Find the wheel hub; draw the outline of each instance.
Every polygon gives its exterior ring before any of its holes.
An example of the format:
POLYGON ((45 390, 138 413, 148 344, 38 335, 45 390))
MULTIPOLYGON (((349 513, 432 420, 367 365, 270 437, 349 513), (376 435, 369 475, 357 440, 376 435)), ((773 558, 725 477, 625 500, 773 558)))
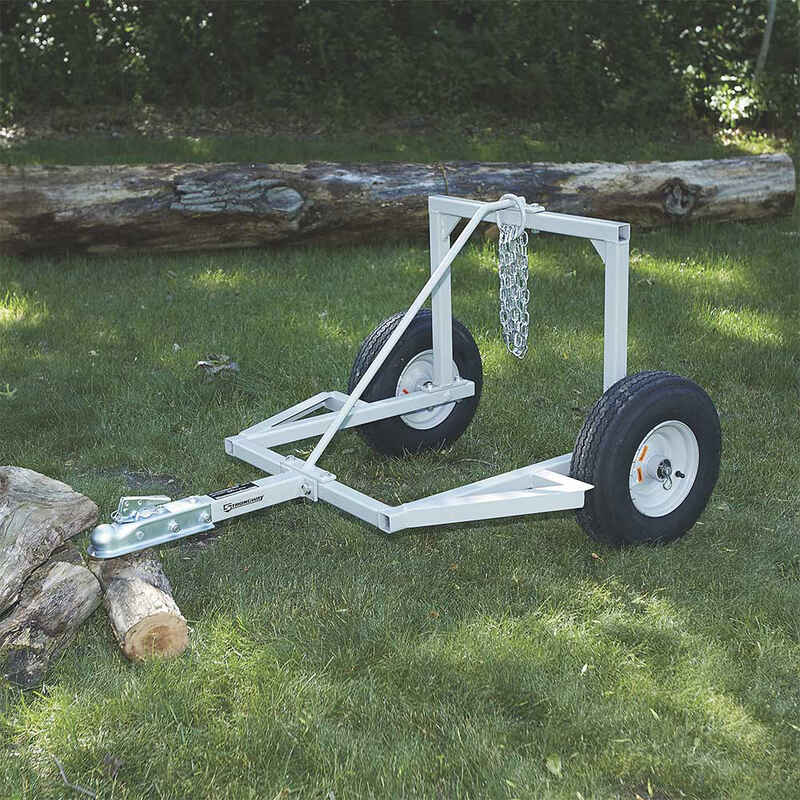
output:
POLYGON ((664 516, 677 509, 689 494, 696 478, 699 465, 699 447, 695 436, 689 426, 679 420, 669 420, 656 426, 646 435, 637 448, 630 468, 629 487, 630 495, 634 505, 639 512, 650 517, 664 516))
MULTIPOLYGON (((396 390, 396 397, 420 391, 430 391, 433 386, 433 350, 426 350, 418 354, 408 362, 398 378, 396 390)), ((451 402, 426 408, 401 416, 402 421, 411 428, 422 430, 430 429, 438 426, 449 416, 455 406, 455 402, 451 402)), ((452 362, 453 377, 460 377, 456 364, 452 362)))

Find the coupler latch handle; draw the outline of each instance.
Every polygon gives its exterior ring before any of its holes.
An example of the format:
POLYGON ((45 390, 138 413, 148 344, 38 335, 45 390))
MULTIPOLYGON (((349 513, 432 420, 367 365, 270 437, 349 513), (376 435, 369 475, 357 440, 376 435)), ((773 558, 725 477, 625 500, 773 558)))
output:
POLYGON ((146 518, 152 515, 154 509, 171 501, 170 496, 160 495, 151 495, 147 496, 126 496, 120 498, 117 509, 111 515, 112 520, 119 523, 135 521, 146 518))

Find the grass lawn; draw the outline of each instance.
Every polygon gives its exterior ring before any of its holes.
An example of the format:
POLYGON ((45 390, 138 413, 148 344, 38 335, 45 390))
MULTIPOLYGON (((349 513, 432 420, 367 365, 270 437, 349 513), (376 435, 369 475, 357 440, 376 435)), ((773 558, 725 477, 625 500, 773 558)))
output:
MULTIPOLYGON (((102 609, 89 621, 37 693, 0 689, 0 797, 42 799, 80 796, 64 787, 53 757, 60 760, 69 779, 107 798, 626 798, 793 798, 800 783, 800 500, 798 496, 800 421, 800 299, 798 214, 776 222, 632 233, 629 370, 668 368, 704 385, 720 410, 724 437, 721 479, 704 517, 687 537, 668 547, 609 549, 588 540, 569 512, 387 536, 325 505, 296 501, 232 522, 214 542, 162 548, 161 556, 191 630, 189 649, 179 660, 132 666, 119 653, 102 609)), ((408 305, 428 273, 424 243, 377 244, 350 248, 300 248, 184 255, 0 260, 0 462, 27 466, 66 481, 97 500, 106 519, 121 494, 173 487, 175 494, 207 491, 248 480, 256 471, 224 455, 222 438, 320 390, 343 388, 360 342, 381 319, 408 305), (221 351, 239 362, 240 374, 210 382, 194 367, 196 360, 221 351)), ((343 481, 394 504, 568 451, 601 386, 603 266, 589 244, 540 235, 531 242, 531 351, 522 363, 505 353, 499 330, 493 251, 478 242, 454 266, 454 312, 472 331, 484 356, 485 386, 477 416, 463 437, 447 451, 406 459, 381 458, 352 431, 339 434, 321 461, 343 481)), ((313 441, 284 451, 308 454, 313 441)))
POLYGON ((114 137, 89 130, 58 138, 9 138, 7 146, 0 146, 0 164, 139 164, 173 162, 256 162, 301 163, 318 160, 341 161, 393 161, 430 162, 454 160, 493 161, 594 161, 667 160, 716 158, 772 152, 790 147, 789 141, 758 133, 725 133, 714 136, 684 133, 637 131, 622 127, 617 130, 576 128, 549 124, 529 124, 513 120, 490 120, 468 117, 448 123, 440 121, 421 131, 371 125, 321 134, 278 131, 268 136, 240 131, 224 136, 203 133, 143 136, 126 131, 114 137))

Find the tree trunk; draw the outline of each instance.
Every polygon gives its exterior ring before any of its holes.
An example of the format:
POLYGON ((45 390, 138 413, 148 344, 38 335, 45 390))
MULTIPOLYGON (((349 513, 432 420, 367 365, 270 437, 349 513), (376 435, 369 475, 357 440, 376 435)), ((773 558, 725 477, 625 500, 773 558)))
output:
POLYGON ((694 220, 732 220, 757 219, 792 212, 796 179, 792 160, 785 153, 718 160, 632 163, 451 163, 431 165, 395 163, 365 164, 312 163, 305 165, 266 164, 4 167, 0 184, 0 251, 16 253, 68 249, 97 252, 137 249, 169 251, 258 246, 271 242, 308 240, 345 241, 378 241, 393 235, 421 234, 427 231, 427 196, 434 193, 493 200, 506 192, 515 192, 554 211, 630 222, 638 226, 654 226, 694 220))
POLYGON ((154 551, 148 550, 114 559, 92 561, 89 565, 103 588, 103 600, 115 636, 124 654, 131 660, 143 660, 156 657, 173 657, 183 652, 188 643, 188 629, 187 624, 172 596, 170 584, 154 551))
POLYGON ((72 545, 57 550, 47 562, 32 573, 22 588, 18 605, 0 622, 0 668, 4 677, 23 688, 30 688, 42 682, 50 662, 56 658, 73 638, 77 629, 93 612, 99 604, 101 592, 97 579, 85 566, 79 552, 72 545))
POLYGON ((767 20, 754 72, 754 80, 758 81, 760 80, 765 66, 769 49, 776 13, 777 0, 767 0, 768 4, 768 11, 767 20))
POLYGON ((71 537, 95 524, 98 518, 98 509, 94 502, 65 484, 28 469, 4 465, 0 470, 0 613, 14 603, 25 580, 35 568, 47 561, 53 551, 71 537))

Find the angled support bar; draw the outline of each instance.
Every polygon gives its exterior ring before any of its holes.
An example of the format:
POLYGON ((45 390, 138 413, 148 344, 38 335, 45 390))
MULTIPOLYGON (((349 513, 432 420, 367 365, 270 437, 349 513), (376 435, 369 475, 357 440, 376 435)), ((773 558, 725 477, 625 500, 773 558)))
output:
MULTIPOLYGON (((339 392, 330 392, 317 395, 271 418, 244 430, 235 437, 228 437, 227 441, 231 439, 240 439, 266 447, 272 447, 321 435, 327 430, 348 398, 346 394, 339 392), (306 416, 322 408, 329 408, 330 412, 313 416, 306 416)), ((358 401, 342 423, 341 428, 355 427, 395 416, 400 416, 434 406, 461 400, 473 396, 475 391, 474 381, 457 378, 447 385, 374 402, 358 401)))
POLYGON ((395 507, 388 514, 388 532, 395 532, 406 528, 445 524, 579 508, 584 505, 584 493, 594 487, 590 484, 568 477, 570 454, 528 466, 395 507))
MULTIPOLYGON (((307 460, 309 466, 316 463, 347 416, 375 376, 422 306, 440 282, 449 272, 450 266, 480 222, 490 213, 510 207, 514 204, 512 200, 502 200, 494 202, 477 203, 466 226, 443 258, 382 347, 350 394, 347 401, 315 446, 307 460)), ((440 373, 443 368, 440 363, 439 368, 440 373)))

